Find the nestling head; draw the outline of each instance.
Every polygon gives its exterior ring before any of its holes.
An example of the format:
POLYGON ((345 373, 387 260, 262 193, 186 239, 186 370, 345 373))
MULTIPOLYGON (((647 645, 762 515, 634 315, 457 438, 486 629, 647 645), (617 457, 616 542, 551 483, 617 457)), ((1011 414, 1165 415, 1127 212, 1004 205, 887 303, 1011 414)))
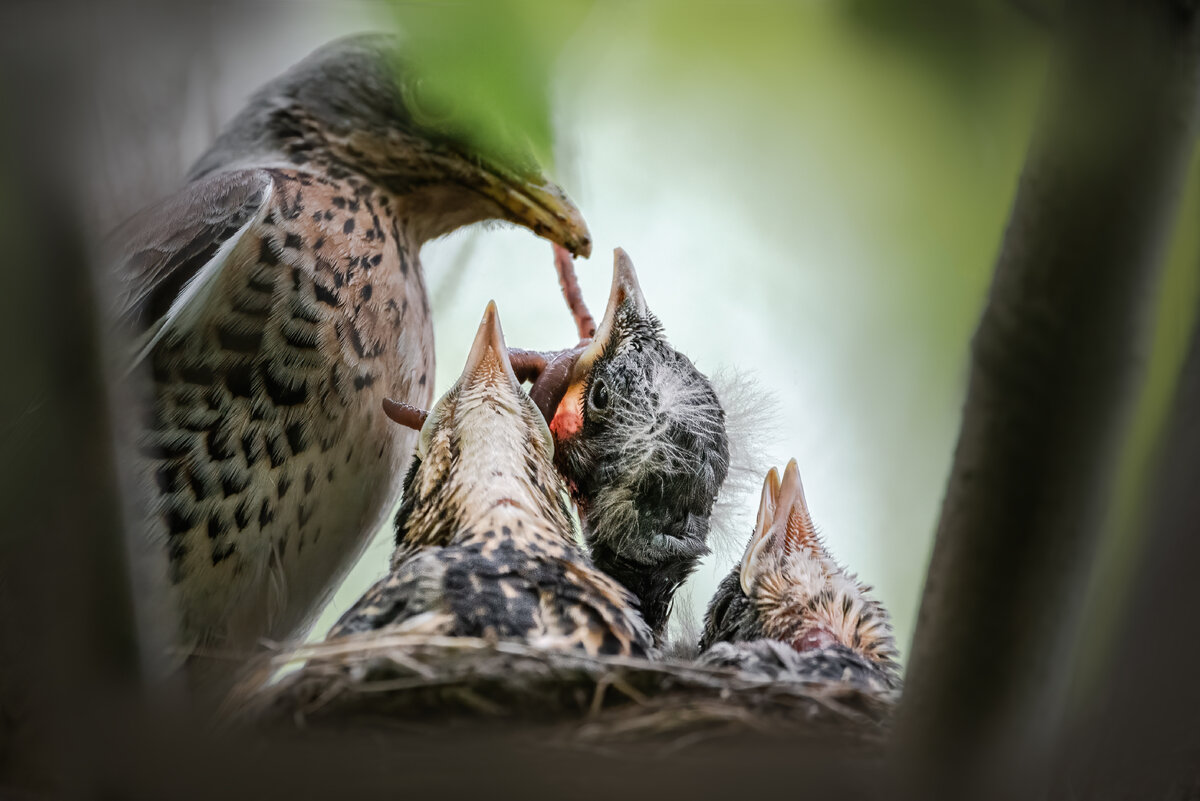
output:
POLYGON ((551 530, 563 532, 568 539, 572 530, 566 489, 553 467, 554 444, 543 416, 525 392, 513 373, 495 305, 489 302, 460 378, 432 407, 420 431, 416 455, 407 477, 396 522, 396 540, 415 546, 450 544, 456 533, 466 531, 499 505, 513 505, 546 522, 551 530))
POLYGON ((550 422, 557 450, 555 463, 565 477, 578 505, 590 545, 613 551, 624 561, 650 565, 679 560, 691 563, 705 552, 711 509, 729 467, 724 413, 709 381, 688 358, 669 345, 656 318, 649 310, 630 259, 622 249, 615 250, 613 279, 607 307, 593 339, 572 367, 567 389, 550 422))
POLYGON ((755 528, 742 561, 721 584, 709 605, 700 644, 702 651, 719 642, 738 642, 766 639, 782 642, 800 653, 845 648, 891 676, 898 671, 889 615, 881 604, 869 597, 870 589, 830 557, 815 528, 807 506, 797 465, 794 459, 787 464, 782 479, 773 467, 764 482, 755 528))

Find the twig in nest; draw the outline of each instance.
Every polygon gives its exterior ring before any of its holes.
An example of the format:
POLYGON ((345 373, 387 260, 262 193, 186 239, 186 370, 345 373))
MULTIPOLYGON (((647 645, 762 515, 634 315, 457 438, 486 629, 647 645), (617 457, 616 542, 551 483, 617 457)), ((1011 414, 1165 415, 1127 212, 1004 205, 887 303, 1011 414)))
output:
POLYGON ((639 692, 628 683, 623 678, 620 674, 615 674, 610 680, 612 686, 619 690, 631 700, 640 706, 649 706, 649 701, 646 696, 639 692))
POLYGON ((611 674, 606 674, 597 681, 588 713, 589 718, 594 718, 598 716, 603 706, 604 697, 607 689, 612 683, 611 674))
POLYGON ((470 688, 465 686, 454 688, 451 692, 466 705, 487 716, 498 717, 504 716, 508 710, 499 704, 489 701, 470 688))
POLYGON ((886 729, 895 695, 865 691, 848 685, 767 680, 728 668, 714 668, 667 660, 659 661, 546 650, 524 643, 413 633, 373 632, 301 647, 270 659, 276 667, 305 659, 302 668, 232 704, 240 721, 285 722, 310 729, 317 725, 378 725, 384 721, 436 727, 451 719, 508 717, 540 720, 561 727, 562 742, 591 747, 655 740, 681 749, 699 740, 745 732, 785 730, 825 739, 836 736, 857 747, 878 748, 886 729))

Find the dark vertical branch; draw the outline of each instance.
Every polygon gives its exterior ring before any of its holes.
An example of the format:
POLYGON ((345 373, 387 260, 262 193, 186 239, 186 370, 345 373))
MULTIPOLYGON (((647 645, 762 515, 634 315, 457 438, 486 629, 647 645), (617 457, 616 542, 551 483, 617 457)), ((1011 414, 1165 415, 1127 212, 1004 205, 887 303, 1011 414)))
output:
POLYGON ((1149 480, 1138 575, 1116 629, 1114 658, 1092 703, 1063 740, 1068 767, 1061 778, 1068 788, 1089 798, 1182 798, 1181 789, 1200 790, 1200 684, 1196 680, 1196 667, 1200 662, 1200 614, 1196 614, 1196 572, 1200 562, 1200 495, 1195 484, 1200 473, 1200 328, 1194 327, 1189 350, 1158 450, 1156 466, 1149 480))
MULTIPOLYGON (((9 771, 78 782, 78 718, 95 710, 94 704, 131 690, 139 669, 131 612, 108 410, 88 263, 72 194, 43 159, 39 145, 8 124, 0 132, 0 237, 8 266, 0 306, 0 361, 5 387, 0 403, 0 670, 0 785, 9 771)), ((37 101, 18 92, 17 109, 37 101)), ((19 119, 0 110, 0 119, 19 119)))
MULTIPOLYGON (((14 781, 85 796, 96 767, 92 757, 97 744, 133 718, 149 663, 146 642, 139 642, 130 581, 130 542, 126 539, 106 367, 114 360, 104 352, 105 304, 97 295, 86 218, 103 217, 111 198, 88 197, 90 168, 96 152, 94 110, 103 107, 97 74, 137 48, 119 49, 117 42, 162 41, 150 33, 150 16, 131 4, 109 7, 99 16, 80 3, 52 3, 39 7, 21 4, 0 7, 0 247, 5 255, 0 300, 0 577, 0 786, 14 781)), ((196 27, 175 16, 179 29, 190 34, 196 27)), ((123 119, 119 109, 109 109, 113 118, 123 119)))
POLYGON ((1142 323, 1161 263, 1164 242, 1195 135, 1195 108, 1200 88, 1200 29, 1193 4, 1163 0, 1075 2, 1064 11, 1055 71, 1000 253, 989 299, 973 343, 973 363, 962 425, 923 599, 896 736, 897 758, 923 793, 966 798, 986 788, 997 797, 1021 793, 1043 781, 1055 729, 1059 724, 1079 606, 1105 508, 1116 449, 1143 366, 1142 323))

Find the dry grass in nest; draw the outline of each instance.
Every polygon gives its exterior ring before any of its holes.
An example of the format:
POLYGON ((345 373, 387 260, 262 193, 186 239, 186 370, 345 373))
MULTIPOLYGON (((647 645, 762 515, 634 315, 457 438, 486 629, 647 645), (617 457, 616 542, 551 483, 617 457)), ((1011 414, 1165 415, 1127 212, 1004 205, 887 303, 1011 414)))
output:
POLYGON ((725 734, 784 731, 876 750, 885 734, 895 695, 867 692, 849 685, 818 682, 770 681, 733 670, 702 667, 680 661, 588 656, 582 653, 544 650, 523 643, 401 632, 371 632, 298 648, 272 657, 263 670, 273 674, 284 668, 300 667, 272 683, 235 693, 233 720, 241 722, 282 724, 300 728, 429 727, 456 721, 518 720, 547 725, 566 742, 597 746, 656 740, 674 746, 725 734))

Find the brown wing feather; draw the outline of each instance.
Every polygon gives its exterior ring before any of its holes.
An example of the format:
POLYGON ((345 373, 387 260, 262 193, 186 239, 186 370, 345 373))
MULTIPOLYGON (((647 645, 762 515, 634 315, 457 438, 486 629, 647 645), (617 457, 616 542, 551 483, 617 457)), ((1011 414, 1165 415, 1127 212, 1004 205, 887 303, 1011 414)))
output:
POLYGON ((145 331, 167 312, 183 287, 210 261, 224 243, 258 213, 268 195, 272 182, 271 174, 262 170, 244 170, 217 174, 191 183, 167 199, 143 210, 118 228, 108 237, 107 248, 113 259, 121 286, 118 314, 137 334, 145 331))

